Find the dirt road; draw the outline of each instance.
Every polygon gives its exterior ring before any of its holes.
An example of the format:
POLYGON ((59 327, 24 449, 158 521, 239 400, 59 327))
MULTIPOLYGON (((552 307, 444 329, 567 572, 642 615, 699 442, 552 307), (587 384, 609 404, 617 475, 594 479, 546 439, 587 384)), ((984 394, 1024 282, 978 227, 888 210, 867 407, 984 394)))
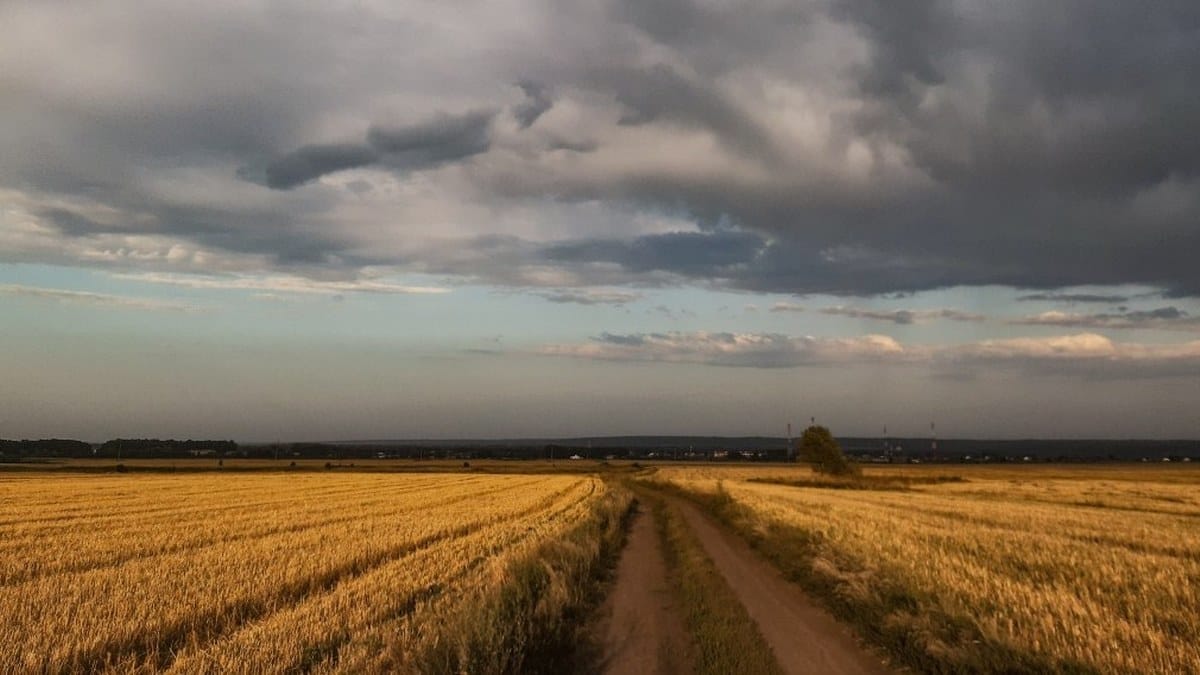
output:
POLYGON ((892 672, 883 662, 860 646, 849 629, 811 601, 798 587, 784 579, 780 572, 760 557, 742 540, 718 526, 693 504, 681 499, 671 499, 671 505, 680 509, 685 521, 756 623, 784 671, 790 673, 819 673, 827 675, 879 674, 892 672))
POLYGON ((614 587, 606 602, 604 635, 603 672, 610 675, 680 675, 692 672, 689 638, 673 602, 660 541, 652 512, 641 506, 634 517, 627 543, 617 567, 614 587))

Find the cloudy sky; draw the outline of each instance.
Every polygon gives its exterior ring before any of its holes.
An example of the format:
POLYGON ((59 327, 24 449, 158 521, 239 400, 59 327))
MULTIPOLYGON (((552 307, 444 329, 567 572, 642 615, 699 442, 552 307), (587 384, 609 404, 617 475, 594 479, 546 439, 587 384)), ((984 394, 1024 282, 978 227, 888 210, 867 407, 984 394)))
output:
POLYGON ((922 434, 933 419, 944 436, 1200 437, 1200 86, 1200 6, 1193 1, 1106 2, 607 0, 585 3, 520 0, 256 2, 0 1, 0 437, 220 436, 249 440, 681 433, 782 435, 785 424, 815 416, 841 434, 922 434))

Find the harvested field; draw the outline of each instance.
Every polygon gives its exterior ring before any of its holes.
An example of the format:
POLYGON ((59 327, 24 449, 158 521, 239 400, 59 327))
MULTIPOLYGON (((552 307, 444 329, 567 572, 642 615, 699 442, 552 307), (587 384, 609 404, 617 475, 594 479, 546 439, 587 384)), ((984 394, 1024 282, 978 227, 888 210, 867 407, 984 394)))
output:
MULTIPOLYGON (((1135 672, 1200 672, 1200 567, 1200 472, 1180 469, 1020 467, 1010 470, 955 468, 962 481, 934 482, 915 480, 897 490, 894 479, 883 481, 884 489, 870 489, 871 470, 855 490, 816 485, 808 468, 678 468, 660 468, 652 478, 698 498, 727 520, 792 577, 817 594, 842 617, 902 662, 923 670, 1135 672)), ((946 474, 947 470, 885 469, 874 474, 915 478, 946 474)))
MULTIPOLYGON (((563 542, 600 515, 616 519, 627 502, 597 478, 553 475, 385 474, 339 474, 43 475, 23 472, 0 480, 0 672, 158 671, 185 672, 318 672, 423 669, 413 658, 454 640, 430 632, 436 627, 458 630, 464 601, 486 604, 516 566, 555 546, 554 556, 583 570, 597 558, 601 532, 567 551, 563 542)), ((530 611, 549 612, 544 601, 530 611)))

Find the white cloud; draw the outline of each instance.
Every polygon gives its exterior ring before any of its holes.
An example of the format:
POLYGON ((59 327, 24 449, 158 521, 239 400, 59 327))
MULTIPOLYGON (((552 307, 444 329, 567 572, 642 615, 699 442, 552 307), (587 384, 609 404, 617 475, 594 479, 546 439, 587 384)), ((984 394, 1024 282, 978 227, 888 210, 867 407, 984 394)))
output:
POLYGON ((892 338, 880 335, 869 335, 845 338, 792 337, 776 334, 685 332, 619 335, 605 333, 588 343, 548 345, 541 350, 541 354, 613 361, 645 361, 705 364, 727 366, 773 368, 869 361, 903 361, 910 357, 909 353, 892 338))
POLYGON ((804 307, 798 304, 787 302, 777 302, 772 305, 769 311, 773 313, 782 313, 786 312, 793 313, 800 313, 805 311, 804 307))
POLYGON ((953 349, 950 353, 973 356, 977 358, 1001 360, 1022 358, 1049 359, 1111 358, 1119 356, 1118 346, 1105 336, 1089 333, 1049 337, 1032 337, 987 340, 953 349))
POLYGON ((62 289, 6 284, 0 286, 0 295, 96 306, 141 310, 190 312, 199 311, 200 307, 182 303, 146 298, 62 289))
POLYGON ((942 349, 937 354, 940 366, 995 367, 1011 368, 1041 374, 1064 374, 1090 377, 1125 378, 1191 375, 1200 373, 1200 341, 1160 344, 1117 342, 1093 332, 1062 336, 997 339, 942 349))
POLYGON ((137 273, 133 274, 115 274, 115 278, 148 283, 162 284, 197 289, 246 290, 280 293, 333 295, 347 293, 396 294, 438 294, 451 292, 449 288, 433 286, 417 286, 397 284, 373 279, 333 280, 320 280, 291 275, 251 276, 246 275, 232 276, 210 276, 157 273, 137 273))
POLYGON ((905 345, 888 336, 872 334, 840 338, 751 333, 672 332, 668 333, 602 334, 585 343, 545 345, 539 354, 609 361, 640 361, 766 368, 786 368, 820 365, 882 363, 921 365, 938 369, 968 371, 981 367, 1061 374, 1112 377, 1139 377, 1179 375, 1200 372, 1200 341, 1171 344, 1119 343, 1093 333, 1048 337, 1032 337, 990 340, 956 345, 905 345))
POLYGON ((1053 326, 1098 329, 1133 330, 1142 329, 1182 330, 1189 331, 1200 330, 1200 316, 1194 316, 1172 306, 1150 310, 1126 311, 1115 313, 1077 313, 1052 310, 1014 320, 1009 322, 1018 325, 1053 326))

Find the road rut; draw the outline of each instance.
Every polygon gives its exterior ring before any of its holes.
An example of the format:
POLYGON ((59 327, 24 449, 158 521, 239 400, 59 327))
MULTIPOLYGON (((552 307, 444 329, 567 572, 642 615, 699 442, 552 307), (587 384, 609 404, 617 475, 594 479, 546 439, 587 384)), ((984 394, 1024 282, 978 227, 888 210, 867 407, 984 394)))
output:
POLYGON ((627 542, 616 569, 614 586, 606 602, 602 672, 608 675, 682 675, 693 671, 689 639, 673 598, 654 515, 647 509, 640 507, 633 519, 627 542))
POLYGON ((672 498, 671 505, 679 509, 689 528, 694 532, 705 551, 743 604, 772 649, 779 664, 786 673, 820 673, 824 675, 880 674, 893 672, 883 662, 860 645, 850 630, 817 605, 794 584, 786 580, 778 570, 760 557, 746 542, 717 525, 695 505, 685 500, 672 498))

